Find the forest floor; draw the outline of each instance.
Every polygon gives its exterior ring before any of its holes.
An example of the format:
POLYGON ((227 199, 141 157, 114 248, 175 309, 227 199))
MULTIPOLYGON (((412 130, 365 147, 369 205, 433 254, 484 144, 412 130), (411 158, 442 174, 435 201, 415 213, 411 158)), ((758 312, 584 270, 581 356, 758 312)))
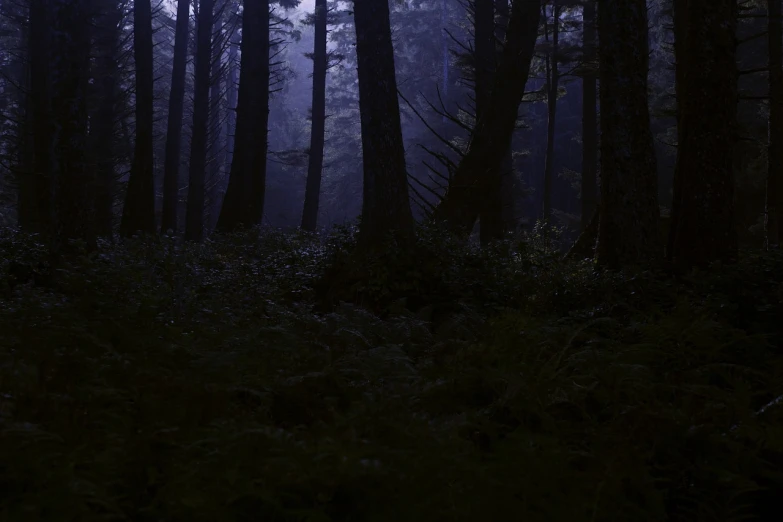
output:
POLYGON ((0 521, 390 521, 730 521, 777 512, 783 484, 783 405, 773 402, 783 394, 783 255, 745 253, 737 267, 718 267, 675 282, 662 274, 598 273, 589 262, 567 263, 540 237, 482 252, 424 232, 415 258, 393 250, 382 259, 362 265, 357 281, 323 285, 330 265, 345 263, 354 238, 347 228, 323 243, 305 235, 240 234, 194 246, 163 239, 100 245, 99 251, 64 263, 51 275, 40 262, 46 256, 33 239, 5 229, 0 237, 0 393, 0 521))

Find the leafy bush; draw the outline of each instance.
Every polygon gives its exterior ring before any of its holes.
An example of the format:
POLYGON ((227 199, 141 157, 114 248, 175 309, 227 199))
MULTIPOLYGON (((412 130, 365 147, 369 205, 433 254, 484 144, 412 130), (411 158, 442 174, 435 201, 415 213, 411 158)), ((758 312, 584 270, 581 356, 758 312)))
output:
MULTIPOLYGON (((166 238, 100 244, 96 253, 61 261, 51 286, 38 285, 32 279, 3 291, 0 307, 0 520, 264 521, 599 520, 761 520, 783 487, 783 413, 778 399, 783 393, 782 328, 780 318, 783 260, 779 254, 748 255, 735 267, 717 267, 679 282, 660 274, 599 273, 590 264, 565 262, 536 240, 502 243, 484 252, 423 228, 414 252, 393 251, 370 261, 348 290, 325 311, 314 311, 320 284, 334 266, 351 262, 355 233, 349 226, 328 237, 254 230, 212 239, 198 246, 166 238)), ((31 266, 47 259, 44 247, 15 231, 2 231, 3 270, 13 262, 31 266)))

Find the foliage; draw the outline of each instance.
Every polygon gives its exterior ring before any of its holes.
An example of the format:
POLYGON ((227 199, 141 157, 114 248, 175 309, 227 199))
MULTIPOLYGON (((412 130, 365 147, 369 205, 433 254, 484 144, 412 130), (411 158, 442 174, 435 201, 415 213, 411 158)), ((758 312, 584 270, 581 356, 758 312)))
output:
MULTIPOLYGON (((780 321, 783 314, 783 258, 779 253, 747 256, 733 269, 718 267, 677 282, 659 274, 598 273, 590 264, 563 262, 549 234, 539 234, 483 252, 422 228, 415 253, 392 250, 372 262, 354 291, 385 305, 374 312, 360 305, 334 302, 329 312, 313 312, 318 286, 333 265, 350 261, 355 228, 348 226, 329 237, 251 230, 212 239, 199 247, 168 238, 100 244, 96 253, 62 261, 46 286, 31 279, 11 286, 0 280, 0 516, 1 520, 265 521, 738 520, 770 513, 783 482, 783 417, 779 406, 763 407, 783 394, 780 321), (418 297, 423 304, 416 312, 393 302, 418 297), (426 312, 438 296, 453 306, 426 312)), ((47 261, 45 250, 34 239, 6 229, 0 237, 0 271, 47 261)))

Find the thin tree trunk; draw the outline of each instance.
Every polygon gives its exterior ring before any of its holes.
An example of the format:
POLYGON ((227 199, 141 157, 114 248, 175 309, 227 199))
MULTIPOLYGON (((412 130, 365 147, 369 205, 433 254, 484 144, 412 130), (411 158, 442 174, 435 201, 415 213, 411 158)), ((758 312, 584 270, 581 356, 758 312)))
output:
POLYGON ((210 69, 212 58, 212 27, 214 0, 200 0, 197 27, 197 47, 195 59, 194 94, 193 125, 190 153, 189 186, 186 217, 185 239, 193 241, 199 241, 203 240, 204 222, 205 190, 206 164, 208 154, 207 145, 209 111, 210 69))
POLYGON ((180 156, 186 67, 189 31, 189 18, 190 0, 178 0, 171 87, 169 101, 167 131, 165 148, 162 215, 161 232, 166 234, 169 230, 177 232, 180 156))
POLYGON ((676 212, 671 218, 671 257, 675 267, 682 271, 716 261, 733 262, 737 257, 737 237, 734 225, 734 150, 737 128, 737 104, 738 100, 736 54, 737 3, 733 0, 675 0, 675 37, 682 40, 676 44, 677 98, 679 107, 677 163, 675 172, 674 197, 676 212))
POLYGON ((389 11, 387 0, 354 0, 354 13, 361 122, 364 179, 362 219, 359 240, 365 248, 380 245, 391 233, 403 241, 413 240, 414 224, 409 199, 392 44, 389 11))
POLYGON ((468 150, 458 166, 445 196, 433 214, 433 221, 445 224, 448 230, 466 237, 472 229, 478 216, 480 206, 485 194, 486 173, 499 170, 515 127, 517 113, 529 75, 530 64, 533 54, 540 17, 541 0, 516 0, 513 4, 502 58, 494 78, 490 102, 485 116, 479 119, 472 133, 468 150))
POLYGON ((659 245, 659 216, 656 161, 647 100, 648 50, 648 33, 646 0, 603 0, 598 4, 601 123, 601 198, 599 206, 599 229, 596 255, 598 264, 610 268, 651 265, 660 258, 663 250, 659 245))
POLYGON ((584 231, 588 226, 595 212, 597 201, 597 165, 598 139, 597 130, 598 124, 596 104, 597 91, 595 67, 596 53, 595 0, 587 0, 583 7, 583 59, 585 71, 582 77, 582 162, 581 185, 581 227, 584 231))
MULTIPOLYGON (((552 197, 552 181, 554 174, 554 156, 555 134, 557 102, 559 83, 558 53, 559 49, 559 8, 556 0, 553 1, 553 22, 552 45, 551 51, 546 54, 547 92, 547 112, 548 116, 547 135, 547 143, 545 164, 543 196, 543 221, 551 223, 552 197)), ((545 17, 545 40, 549 40, 547 25, 545 17)))
MULTIPOLYGON (((228 58, 228 72, 226 82, 226 98, 227 112, 225 124, 226 148, 226 160, 225 165, 226 181, 221 182, 221 191, 225 193, 228 175, 231 169, 231 162, 233 157, 234 145, 234 138, 236 123, 237 89, 238 81, 237 66, 237 62, 239 43, 239 32, 237 27, 233 29, 230 39, 228 58)), ((238 16, 235 12, 232 17, 238 16)))
POLYGON ((324 153, 325 123, 326 116, 325 111, 326 78, 327 68, 327 0, 315 0, 314 26, 313 79, 310 145, 308 171, 301 228, 308 231, 316 231, 324 153))
POLYGON ((120 234, 125 237, 129 237, 138 232, 153 234, 155 230, 155 204, 153 158, 153 63, 152 20, 150 0, 135 0, 134 9, 134 32, 133 41, 136 72, 136 138, 134 152, 120 227, 120 234))
POLYGON ((766 194, 766 244, 768 249, 779 249, 783 227, 783 47, 783 23, 781 19, 781 0, 768 0, 769 91, 770 101, 768 148, 768 168, 766 194))

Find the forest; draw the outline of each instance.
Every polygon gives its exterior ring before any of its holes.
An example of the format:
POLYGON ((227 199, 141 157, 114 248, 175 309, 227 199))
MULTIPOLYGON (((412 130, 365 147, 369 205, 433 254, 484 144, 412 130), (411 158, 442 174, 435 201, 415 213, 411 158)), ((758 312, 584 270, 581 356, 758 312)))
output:
POLYGON ((0 522, 215 522, 634 521, 715 522, 780 520, 783 471, 783 0, 0 0, 0 522))

